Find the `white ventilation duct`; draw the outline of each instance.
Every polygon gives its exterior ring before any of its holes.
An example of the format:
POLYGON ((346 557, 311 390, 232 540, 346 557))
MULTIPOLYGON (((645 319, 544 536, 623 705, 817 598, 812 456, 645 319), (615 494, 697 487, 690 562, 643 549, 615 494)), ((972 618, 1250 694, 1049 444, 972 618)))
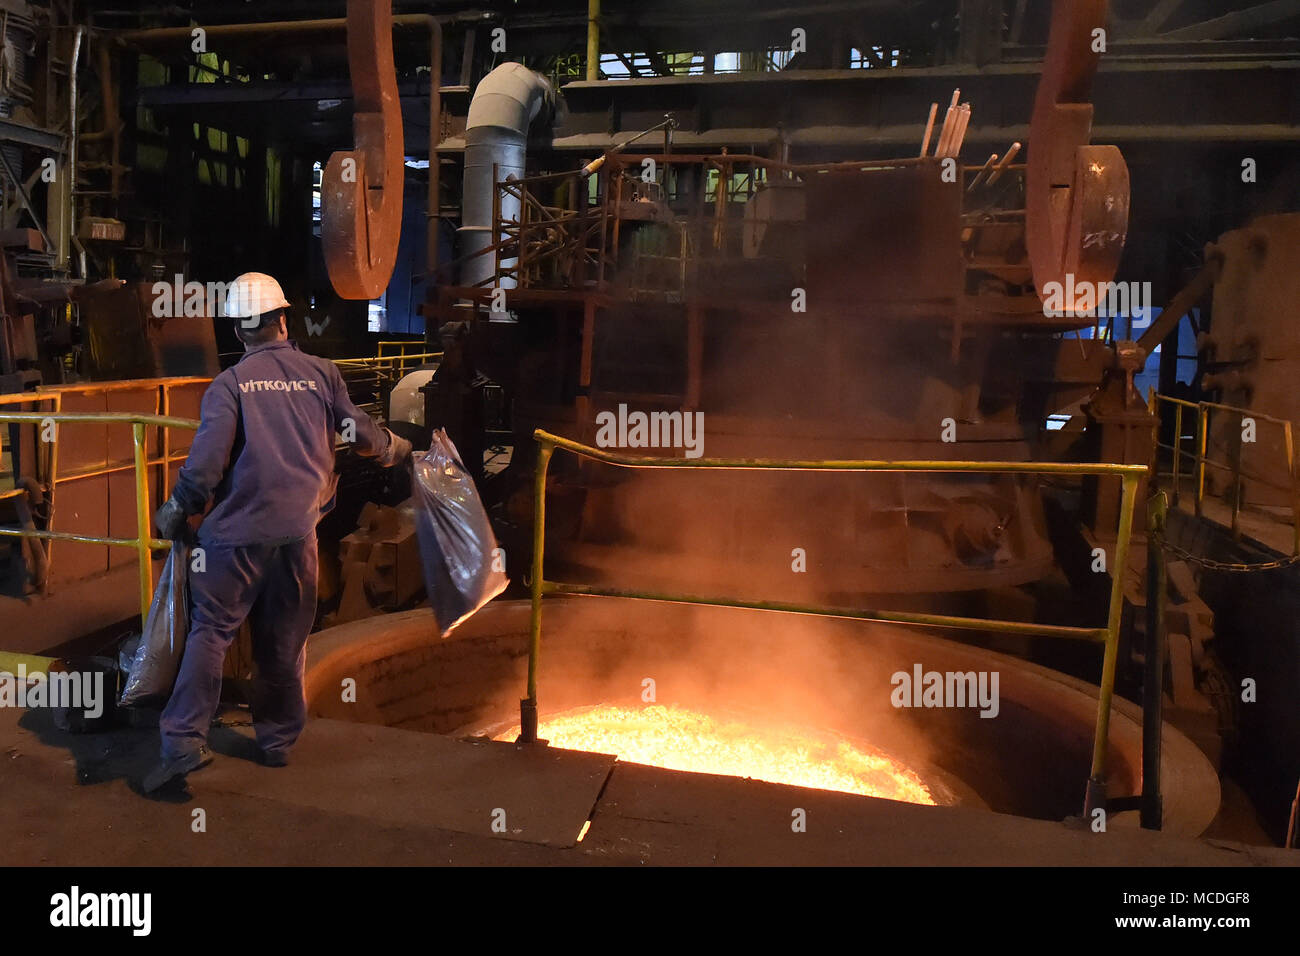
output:
MULTIPOLYGON (((526 148, 529 126, 551 105, 553 94, 548 80, 519 63, 511 62, 500 65, 481 80, 476 89, 468 111, 460 238, 460 255, 467 257, 500 241, 492 219, 494 182, 525 175, 526 148)), ((487 284, 495 271, 495 254, 486 253, 466 259, 462 267, 460 283, 465 286, 487 284)), ((501 202, 501 219, 518 221, 520 209, 519 199, 503 196, 501 202)), ((513 287, 513 280, 501 280, 500 287, 513 287)))

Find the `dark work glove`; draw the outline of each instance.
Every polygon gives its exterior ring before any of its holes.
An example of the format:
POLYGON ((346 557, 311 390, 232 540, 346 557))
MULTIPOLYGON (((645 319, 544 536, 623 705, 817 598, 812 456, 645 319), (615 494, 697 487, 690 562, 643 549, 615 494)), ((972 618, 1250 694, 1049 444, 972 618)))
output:
POLYGON ((186 515, 180 504, 173 498, 169 498, 155 513, 154 522, 162 539, 167 540, 178 540, 181 532, 186 523, 186 515))
POLYGON ((410 441, 399 436, 389 430, 389 444, 384 453, 380 456, 379 463, 384 467, 391 467, 403 464, 410 460, 413 448, 410 441))

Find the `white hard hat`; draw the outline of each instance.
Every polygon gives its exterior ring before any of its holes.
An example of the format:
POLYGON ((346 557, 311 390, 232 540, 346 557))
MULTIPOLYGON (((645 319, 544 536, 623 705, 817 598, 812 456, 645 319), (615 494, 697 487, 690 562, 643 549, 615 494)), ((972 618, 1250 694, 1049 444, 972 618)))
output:
POLYGON ((223 311, 225 316, 233 318, 252 318, 282 308, 288 308, 289 304, 279 283, 269 275, 256 272, 249 272, 238 276, 231 284, 227 291, 223 311))

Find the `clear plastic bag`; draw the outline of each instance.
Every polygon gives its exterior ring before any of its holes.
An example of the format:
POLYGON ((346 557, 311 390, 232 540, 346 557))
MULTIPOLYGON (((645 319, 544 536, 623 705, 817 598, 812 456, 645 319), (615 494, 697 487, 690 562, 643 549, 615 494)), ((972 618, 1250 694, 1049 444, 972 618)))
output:
POLYGON ((164 703, 170 696, 178 673, 189 625, 188 563, 189 546, 181 542, 173 542, 155 590, 143 633, 136 646, 120 701, 121 707, 164 703))
POLYGON ((506 588, 508 579, 496 560, 497 541, 473 482, 449 437, 440 429, 433 432, 430 451, 414 460, 414 497, 417 530, 427 594, 442 638, 506 588))

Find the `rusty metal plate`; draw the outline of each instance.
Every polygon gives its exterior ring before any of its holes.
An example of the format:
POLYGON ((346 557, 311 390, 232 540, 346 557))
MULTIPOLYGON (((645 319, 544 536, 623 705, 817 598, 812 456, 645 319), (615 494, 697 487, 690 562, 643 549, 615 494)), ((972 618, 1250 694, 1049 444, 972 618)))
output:
MULTIPOLYGON (((1092 122, 1091 87, 1100 57, 1094 31, 1106 29, 1107 0, 1060 0, 1054 6, 1051 30, 1031 123, 1026 185, 1026 239, 1034 281, 1041 297, 1048 282, 1071 287, 1065 276, 1072 275, 1075 284, 1109 282, 1114 277, 1127 234, 1130 191, 1128 170, 1120 151, 1112 146, 1089 146, 1092 122)), ((1074 311, 1074 302, 1065 302, 1065 311, 1074 311)))
POLYGON ((855 304, 924 299, 954 299, 961 291, 963 272, 960 240, 961 188, 942 181, 939 161, 919 165, 865 172, 833 172, 808 178, 805 185, 808 224, 806 239, 809 296, 813 301, 831 299, 855 304))
POLYGON ((558 847, 574 847, 615 762, 615 757, 546 748, 518 748, 506 742, 468 742, 451 737, 319 718, 310 722, 294 752, 290 770, 273 773, 247 759, 223 758, 194 778, 194 787, 241 794, 401 825, 407 824, 558 847), (494 812, 504 811, 504 833, 493 830, 494 812))

